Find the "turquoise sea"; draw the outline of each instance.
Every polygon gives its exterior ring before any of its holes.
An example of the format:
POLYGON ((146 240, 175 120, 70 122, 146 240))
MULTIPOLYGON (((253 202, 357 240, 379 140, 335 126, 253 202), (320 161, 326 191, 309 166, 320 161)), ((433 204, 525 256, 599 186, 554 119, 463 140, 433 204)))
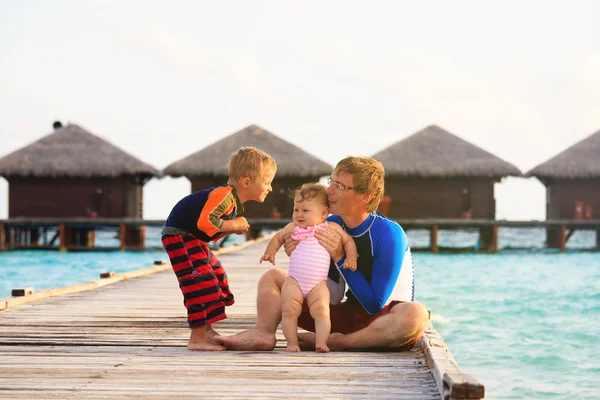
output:
MULTIPOLYGON (((596 399, 600 392, 600 346, 597 341, 600 335, 600 253, 572 250, 565 253, 539 249, 544 242, 543 230, 500 230, 500 246, 505 248, 518 247, 532 247, 526 250, 504 250, 497 254, 450 254, 414 253, 416 280, 416 297, 431 310, 433 324, 446 341, 454 357, 464 372, 474 374, 486 387, 486 399, 596 399)), ((62 253, 51 251, 21 251, 0 253, 0 298, 7 297, 13 287, 33 286, 38 290, 68 285, 97 279, 100 272, 109 271, 123 272, 150 266, 154 260, 167 258, 163 250, 149 250, 141 252, 100 252, 62 253)), ((477 234, 473 232, 441 232, 439 245, 461 247, 477 246, 477 234)), ((569 248, 582 249, 594 246, 595 234, 583 231, 575 233, 569 241, 569 248)), ((427 247, 428 235, 425 231, 408 231, 409 241, 413 247, 427 247)), ((148 233, 148 246, 160 245, 157 232, 151 229, 148 233)), ((102 240, 111 241, 113 237, 108 236, 102 240)))

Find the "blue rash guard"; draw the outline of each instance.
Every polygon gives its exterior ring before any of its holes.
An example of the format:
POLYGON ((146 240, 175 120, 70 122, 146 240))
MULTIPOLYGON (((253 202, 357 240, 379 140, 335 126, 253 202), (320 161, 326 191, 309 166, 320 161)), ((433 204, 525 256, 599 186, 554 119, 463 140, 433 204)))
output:
POLYGON ((359 302, 368 313, 375 314, 383 308, 393 294, 393 300, 414 301, 414 271, 406 234, 399 224, 376 213, 371 213, 365 221, 358 226, 351 229, 346 227, 341 217, 334 215, 329 216, 326 220, 338 223, 355 241, 358 253, 357 270, 351 271, 343 268, 344 256, 336 265, 332 260, 328 280, 328 287, 331 293, 331 304, 337 304, 342 298, 346 281, 349 289, 346 293, 347 302, 359 302), (341 271, 342 280, 338 271, 341 271))

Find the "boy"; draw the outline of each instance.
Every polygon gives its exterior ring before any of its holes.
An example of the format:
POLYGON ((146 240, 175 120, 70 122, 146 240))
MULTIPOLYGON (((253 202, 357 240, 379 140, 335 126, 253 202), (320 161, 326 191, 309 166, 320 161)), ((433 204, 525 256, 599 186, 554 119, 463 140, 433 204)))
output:
POLYGON ((214 338, 217 334, 212 328, 212 324, 226 318, 225 307, 234 304, 234 298, 229 288, 226 274, 219 261, 208 248, 207 243, 233 233, 242 234, 250 228, 245 217, 236 217, 238 212, 243 212, 243 203, 249 200, 263 202, 268 194, 272 191, 271 184, 276 172, 276 165, 274 159, 264 152, 253 147, 242 147, 231 157, 228 169, 229 180, 227 185, 198 191, 183 198, 173 208, 162 229, 162 241, 170 259, 184 297, 184 304, 188 312, 188 321, 191 332, 188 346, 188 350, 226 350, 223 346, 216 344, 214 338))

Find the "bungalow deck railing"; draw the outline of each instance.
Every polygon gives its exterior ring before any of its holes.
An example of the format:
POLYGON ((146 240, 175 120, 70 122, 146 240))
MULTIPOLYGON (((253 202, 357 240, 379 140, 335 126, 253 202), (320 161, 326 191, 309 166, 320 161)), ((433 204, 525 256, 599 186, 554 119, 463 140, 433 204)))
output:
MULTIPOLYGON (((130 218, 12 218, 0 220, 0 251, 5 250, 32 248, 67 250, 138 250, 146 248, 146 227, 161 227, 165 220, 154 220, 130 218), (106 247, 95 246, 95 230, 108 230, 114 230, 120 246, 106 247)), ((481 252, 498 252, 498 228, 543 228, 546 232, 546 247, 567 251, 567 242, 575 231, 586 230, 596 231, 595 250, 600 250, 600 219, 588 220, 577 220, 563 219, 539 221, 535 220, 522 221, 481 219, 449 219, 433 218, 431 219, 394 219, 406 230, 420 229, 429 231, 430 239, 428 250, 434 252, 449 250, 439 246, 438 236, 441 230, 476 230, 479 234, 477 250, 481 252)), ((292 219, 249 218, 251 229, 248 237, 257 237, 263 229, 278 229, 289 223, 292 219)), ((468 251, 475 251, 472 247, 468 251)))

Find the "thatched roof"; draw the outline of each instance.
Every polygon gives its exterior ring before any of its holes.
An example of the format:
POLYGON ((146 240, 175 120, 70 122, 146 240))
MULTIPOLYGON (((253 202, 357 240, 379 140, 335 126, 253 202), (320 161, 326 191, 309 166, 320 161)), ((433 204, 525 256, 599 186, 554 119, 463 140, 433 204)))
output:
POLYGON ((600 131, 599 131, 573 145, 561 153, 527 172, 526 176, 542 179, 577 179, 596 178, 600 177, 600 131))
POLYGON ((64 127, 59 127, 53 132, 31 144, 13 152, 0 159, 0 175, 6 178, 15 177, 47 177, 51 178, 64 177, 78 177, 82 178, 101 177, 139 176, 143 179, 154 176, 160 176, 160 172, 151 166, 128 154, 114 145, 94 135, 77 125, 70 124, 64 127))
POLYGON ((239 131, 230 135, 181 160, 175 162, 166 167, 163 171, 163 175, 176 177, 185 176, 189 178, 205 176, 222 177, 228 174, 227 168, 231 154, 244 146, 253 146, 266 152, 275 158, 277 165, 277 177, 302 177, 326 175, 332 173, 333 167, 308 153, 300 148, 255 125, 251 125, 239 131))
POLYGON ((452 134, 437 126, 432 125, 394 144, 372 156, 384 165, 386 172, 386 176, 439 178, 448 177, 475 177, 498 178, 506 176, 521 176, 519 169, 482 149, 452 134))

